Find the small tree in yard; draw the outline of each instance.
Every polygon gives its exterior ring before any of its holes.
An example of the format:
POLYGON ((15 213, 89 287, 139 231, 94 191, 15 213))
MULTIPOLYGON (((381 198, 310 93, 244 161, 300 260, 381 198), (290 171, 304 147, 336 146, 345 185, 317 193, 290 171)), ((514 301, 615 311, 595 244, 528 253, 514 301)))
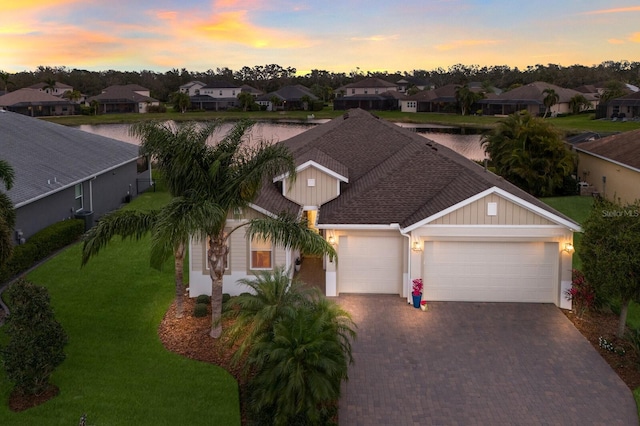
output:
POLYGON ((50 298, 47 289, 21 279, 10 287, 7 294, 11 312, 6 324, 6 332, 10 339, 9 343, 2 350, 2 362, 8 378, 14 385, 14 392, 23 395, 39 395, 49 388, 49 379, 55 368, 62 363, 65 358, 63 350, 64 346, 67 342, 67 336, 62 327, 56 320, 50 305, 50 298))
POLYGON ((595 287, 596 297, 610 301, 620 301, 621 305, 617 337, 623 337, 625 329, 628 308, 631 301, 640 302, 640 201, 624 205, 604 199, 599 199, 595 204, 589 216, 583 225, 584 233, 579 249, 580 254, 586 279, 595 287))

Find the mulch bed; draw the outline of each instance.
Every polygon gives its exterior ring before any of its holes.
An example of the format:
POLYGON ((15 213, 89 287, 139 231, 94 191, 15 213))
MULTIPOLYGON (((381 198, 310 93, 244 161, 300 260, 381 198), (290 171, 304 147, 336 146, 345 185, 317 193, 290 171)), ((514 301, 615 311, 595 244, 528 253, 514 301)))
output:
POLYGON ((36 395, 20 395, 14 391, 10 396, 9 405, 10 410, 17 412, 26 410, 44 403, 53 398, 59 394, 59 388, 51 383, 48 388, 43 393, 36 395))
POLYGON ((574 325, 599 353, 602 357, 611 367, 632 391, 640 386, 640 358, 628 341, 624 339, 616 338, 619 316, 612 313, 590 312, 581 319, 576 316, 572 311, 563 311, 566 316, 571 320, 574 325), (623 355, 601 348, 599 342, 600 336, 613 344, 614 348, 623 348, 625 352, 623 355))

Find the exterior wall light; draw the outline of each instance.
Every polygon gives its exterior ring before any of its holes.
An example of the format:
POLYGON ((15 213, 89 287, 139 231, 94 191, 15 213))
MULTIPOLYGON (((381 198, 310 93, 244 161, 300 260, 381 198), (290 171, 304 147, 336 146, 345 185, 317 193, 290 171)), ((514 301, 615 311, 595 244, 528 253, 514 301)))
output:
POLYGON ((336 245, 336 241, 334 236, 332 235, 330 235, 327 240, 330 245, 334 246, 336 245))
POLYGON ((570 243, 565 243, 563 251, 565 251, 570 254, 572 254, 575 250, 574 246, 570 243))
POLYGON ((412 245, 412 250, 418 252, 422 251, 422 246, 420 241, 414 241, 412 245))

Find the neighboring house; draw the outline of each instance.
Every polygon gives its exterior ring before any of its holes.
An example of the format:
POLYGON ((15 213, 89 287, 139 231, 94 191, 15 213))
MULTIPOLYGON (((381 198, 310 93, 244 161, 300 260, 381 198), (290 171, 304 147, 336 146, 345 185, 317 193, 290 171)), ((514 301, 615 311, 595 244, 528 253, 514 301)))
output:
POLYGON ((191 82, 184 84, 179 87, 179 92, 182 93, 186 93, 190 96, 195 96, 200 94, 200 90, 207 85, 205 83, 198 81, 191 81, 191 82))
POLYGON ((73 90, 73 87, 59 82, 55 82, 54 88, 49 88, 47 83, 41 82, 42 83, 37 83, 28 87, 29 88, 41 91, 51 95, 60 97, 64 95, 64 93, 68 92, 73 90))
POLYGON ((14 205, 17 215, 15 234, 17 244, 22 238, 27 239, 36 232, 56 222, 75 217, 84 218, 87 225, 104 214, 115 209, 149 187, 151 182, 151 173, 145 158, 139 158, 138 146, 75 129, 9 112, 0 112, 0 157, 11 165, 15 173, 14 186, 7 193, 14 205))
POLYGON ((640 92, 634 92, 618 98, 612 99, 605 103, 601 104, 596 115, 596 119, 601 118, 610 118, 624 121, 625 120, 633 119, 637 120, 640 119, 640 92))
POLYGON ((150 96, 150 90, 141 86, 134 84, 126 85, 115 85, 107 87, 99 95, 87 98, 86 102, 90 105, 94 101, 98 102, 101 113, 146 113, 149 106, 158 106, 160 102, 150 96))
POLYGON ((525 110, 535 116, 540 115, 544 115, 546 111, 544 100, 547 95, 545 89, 553 89, 559 97, 557 103, 550 108, 550 115, 565 114, 571 112, 570 99, 576 95, 581 94, 591 101, 594 108, 597 101, 594 96, 587 93, 582 93, 572 89, 563 88, 549 83, 541 82, 535 82, 502 93, 494 97, 484 99, 477 102, 481 105, 483 115, 508 115, 525 110))
POLYGON ((427 90, 435 88, 428 80, 416 77, 410 76, 406 76, 396 82, 397 87, 397 91, 406 94, 409 89, 414 88, 420 91, 427 90))
POLYGON ((209 110, 224 110, 231 108, 238 107, 239 103, 237 97, 241 90, 241 88, 234 84, 222 81, 215 81, 199 89, 199 93, 191 96, 191 107, 196 109, 209 110))
POLYGON ((367 94, 353 95, 335 98, 333 102, 333 110, 345 110, 358 108, 366 110, 376 110, 380 111, 389 110, 400 110, 401 106, 401 102, 407 98, 407 96, 400 92, 394 90, 392 91, 388 91, 377 94, 367 94))
POLYGON ((461 86, 457 84, 449 84, 444 86, 437 88, 420 92, 414 95, 405 98, 401 103, 401 108, 402 112, 427 112, 450 113, 457 111, 456 89, 461 86))
MULTIPOLYGON (((542 202, 468 159, 415 133, 361 110, 351 110, 341 116, 280 143, 289 148, 295 160, 298 175, 293 183, 286 174, 266 183, 254 203, 248 208, 234 212, 228 223, 230 229, 254 217, 288 212, 307 218, 311 227, 318 230, 338 252, 337 262, 324 258, 325 277, 324 290, 328 297, 343 293, 371 293, 394 294, 410 300, 412 279, 424 278, 424 299, 432 301, 514 302, 550 303, 570 308, 565 292, 571 285, 573 231, 580 231, 579 225, 542 202)), ((228 271, 224 280, 224 292, 234 295, 247 290, 236 281, 280 264, 290 268, 299 254, 261 241, 247 241, 242 227, 231 235, 228 271)), ((208 294, 211 290, 205 243, 193 240, 190 249, 190 295, 208 294)))
POLYGON ((366 78, 357 82, 346 85, 337 90, 338 95, 348 97, 348 96, 367 95, 373 95, 391 91, 398 91, 399 87, 398 84, 393 83, 377 78, 366 78))
POLYGON ((254 99, 263 94, 263 93, 265 93, 258 89, 246 84, 245 84, 241 86, 240 85, 241 92, 246 92, 251 93, 254 98, 254 99))
POLYGON ((580 180, 586 182, 602 196, 612 200, 620 200, 624 202, 632 202, 640 199, 640 130, 635 130, 573 145, 578 154, 578 173, 580 180))
POLYGON ((52 95, 35 89, 27 88, 23 88, 0 96, 0 107, 13 112, 34 117, 41 116, 71 115, 75 113, 75 104, 67 99, 52 95))
MULTIPOLYGON (((305 109, 305 105, 304 99, 308 98, 311 102, 319 100, 308 88, 302 85, 293 85, 291 86, 285 86, 276 91, 261 95, 256 98, 256 103, 265 107, 267 111, 286 110, 301 110, 305 109), (273 104, 275 100, 277 104, 273 104)), ((309 104, 306 109, 310 109, 309 104)))

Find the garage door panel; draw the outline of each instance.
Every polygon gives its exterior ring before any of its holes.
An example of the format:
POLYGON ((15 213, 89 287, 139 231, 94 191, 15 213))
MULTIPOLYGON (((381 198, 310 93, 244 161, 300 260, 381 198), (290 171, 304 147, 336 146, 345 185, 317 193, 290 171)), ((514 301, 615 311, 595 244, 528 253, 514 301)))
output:
POLYGON ((431 241, 425 243, 423 266, 423 276, 425 280, 425 292, 427 300, 442 301, 519 302, 557 303, 558 248, 557 243, 540 242, 502 243, 450 241, 431 241))
POLYGON ((338 292, 345 293, 368 293, 401 294, 403 239, 398 237, 384 237, 356 236, 340 236, 338 248, 338 292))

